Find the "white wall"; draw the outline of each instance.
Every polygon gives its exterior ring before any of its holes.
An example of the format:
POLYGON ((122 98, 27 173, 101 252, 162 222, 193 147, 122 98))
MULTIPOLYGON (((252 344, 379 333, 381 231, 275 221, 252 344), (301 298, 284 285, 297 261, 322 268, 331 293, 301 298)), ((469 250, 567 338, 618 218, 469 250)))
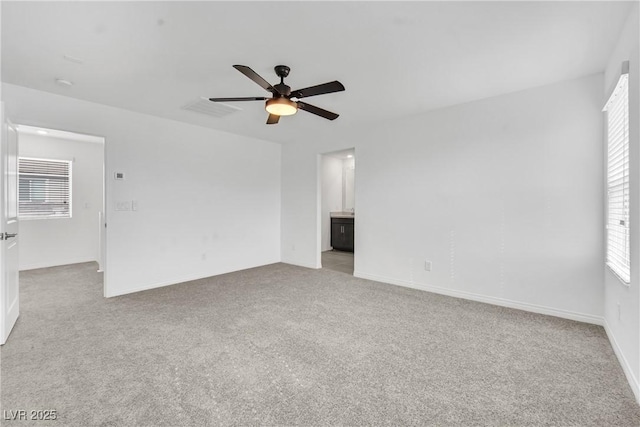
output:
POLYGON ((19 156, 72 161, 72 218, 24 220, 20 221, 20 248, 19 261, 21 270, 93 261, 98 260, 98 237, 99 231, 98 214, 102 208, 103 170, 104 145, 99 143, 76 141, 22 133, 19 137, 19 156))
POLYGON ((619 41, 608 62, 604 82, 605 100, 609 95, 620 75, 622 61, 630 60, 629 87, 630 121, 629 125, 630 149, 631 225, 631 282, 629 286, 622 284, 609 269, 605 267, 604 278, 605 283, 604 306, 605 327, 627 376, 638 401, 640 402, 640 274, 640 260, 640 148, 637 144, 640 139, 640 78, 639 41, 640 35, 639 8, 636 3, 624 27, 619 41), (620 304, 620 317, 618 313, 618 304, 620 304))
POLYGON ((354 146, 359 159, 355 186, 357 209, 355 252, 355 272, 357 276, 598 323, 602 322, 603 224, 602 75, 592 76, 470 103, 373 126, 337 127, 302 144, 283 145, 283 201, 282 261, 318 268, 317 197, 316 154, 354 146), (433 262, 433 272, 424 271, 424 260, 433 262))
POLYGON ((354 211, 355 207, 355 157, 350 158, 343 159, 343 165, 342 178, 343 183, 342 187, 343 199, 342 205, 343 211, 354 211))
POLYGON ((322 251, 327 251, 332 249, 331 244, 331 235, 330 212, 338 211, 342 211, 343 185, 343 163, 340 159, 324 155, 321 158, 321 181, 322 197, 321 201, 322 205, 321 211, 322 251))
POLYGON ((18 123, 106 137, 106 212, 107 216, 105 294, 112 296, 276 262, 280 261, 280 145, 260 140, 235 135, 8 84, 3 84, 3 94, 9 118, 18 123), (137 200, 138 211, 114 212, 115 202, 137 200), (112 178, 116 171, 125 172, 127 180, 115 182, 112 178))

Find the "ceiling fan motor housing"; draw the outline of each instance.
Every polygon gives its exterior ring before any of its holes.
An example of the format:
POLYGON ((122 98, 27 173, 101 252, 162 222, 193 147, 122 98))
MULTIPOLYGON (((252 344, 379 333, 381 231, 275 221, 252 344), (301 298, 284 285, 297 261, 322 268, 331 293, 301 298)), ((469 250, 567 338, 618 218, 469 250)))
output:
POLYGON ((274 87, 278 93, 274 93, 274 97, 278 97, 283 96, 288 98, 291 93, 291 87, 283 83, 279 83, 279 84, 274 85, 274 87))

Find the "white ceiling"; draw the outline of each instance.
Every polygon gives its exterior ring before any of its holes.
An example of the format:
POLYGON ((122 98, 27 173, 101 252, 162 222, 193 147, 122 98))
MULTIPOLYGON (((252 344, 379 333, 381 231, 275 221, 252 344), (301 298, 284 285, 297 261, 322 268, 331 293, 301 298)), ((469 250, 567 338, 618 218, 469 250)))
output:
POLYGON ((2 78, 5 82, 281 143, 302 139, 305 133, 333 131, 357 122, 380 121, 601 72, 632 4, 628 2, 281 2, 2 2, 2 78), (347 87, 345 92, 304 99, 310 103, 342 115, 334 123, 302 111, 292 117, 283 117, 277 126, 264 125, 267 115, 262 102, 233 103, 243 110, 220 119, 180 109, 200 96, 269 96, 264 90, 231 67, 235 64, 247 65, 274 84, 277 80, 272 67, 278 64, 290 65, 292 71, 286 82, 295 89, 338 79, 347 87), (56 77, 74 82, 72 88, 55 84, 56 77), (82 60, 82 64, 64 59, 65 54, 82 60))

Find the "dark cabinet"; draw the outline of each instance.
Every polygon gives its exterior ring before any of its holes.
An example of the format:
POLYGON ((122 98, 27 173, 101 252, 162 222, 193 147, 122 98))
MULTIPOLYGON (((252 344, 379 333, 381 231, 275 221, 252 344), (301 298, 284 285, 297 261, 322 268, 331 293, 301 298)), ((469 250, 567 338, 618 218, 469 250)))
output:
POLYGON ((354 218, 331 218, 331 245, 333 249, 351 252, 354 252, 354 218))

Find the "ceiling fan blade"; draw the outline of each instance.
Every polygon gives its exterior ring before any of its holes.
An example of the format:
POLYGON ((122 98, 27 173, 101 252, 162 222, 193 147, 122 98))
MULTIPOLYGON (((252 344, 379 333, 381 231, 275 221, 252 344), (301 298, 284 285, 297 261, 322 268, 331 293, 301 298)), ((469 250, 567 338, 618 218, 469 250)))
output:
POLYGON ((209 98, 210 101, 215 102, 226 102, 245 101, 263 101, 268 99, 269 98, 261 97, 238 97, 234 98, 209 98))
POLYGON ((292 91, 290 97, 302 98, 312 96, 337 92, 345 90, 345 87, 338 81, 330 82, 314 86, 296 90, 292 91))
POLYGON ((329 120, 334 120, 340 116, 335 113, 331 112, 315 106, 299 101, 297 102, 298 108, 316 115, 320 116, 329 120))
POLYGON ((239 71, 266 90, 272 93, 279 93, 272 85, 254 71, 249 67, 242 65, 233 65, 233 67, 239 71))
POLYGON ((279 120, 280 116, 272 114, 269 114, 266 124, 270 125, 271 124, 277 124, 279 120))

